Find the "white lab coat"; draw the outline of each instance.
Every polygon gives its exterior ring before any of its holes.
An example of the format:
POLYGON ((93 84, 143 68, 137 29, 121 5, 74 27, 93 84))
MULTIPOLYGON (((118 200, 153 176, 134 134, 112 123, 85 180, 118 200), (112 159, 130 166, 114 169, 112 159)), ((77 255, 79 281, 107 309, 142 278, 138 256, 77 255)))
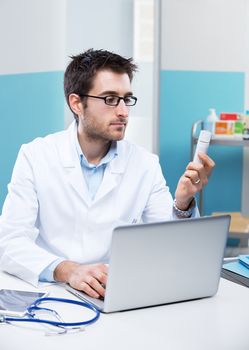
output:
POLYGON ((0 220, 0 263, 2 269, 37 286, 39 275, 51 262, 60 257, 83 263, 90 263, 104 261, 108 261, 108 257, 112 231, 116 225, 167 220, 172 218, 172 197, 163 177, 157 156, 150 153, 142 148, 123 140, 118 142, 118 156, 107 165, 102 182, 93 202, 89 196, 87 186, 85 182, 75 144, 77 127, 74 121, 68 130, 36 139, 32 142, 21 147, 14 169, 11 181, 8 187, 8 193, 0 220))

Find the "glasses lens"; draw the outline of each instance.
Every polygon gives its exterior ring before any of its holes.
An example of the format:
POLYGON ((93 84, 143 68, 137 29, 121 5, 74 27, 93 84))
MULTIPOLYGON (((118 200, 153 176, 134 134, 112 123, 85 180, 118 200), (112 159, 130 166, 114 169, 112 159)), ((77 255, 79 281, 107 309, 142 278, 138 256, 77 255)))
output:
POLYGON ((119 101, 119 97, 117 96, 106 96, 105 98, 105 102, 107 105, 116 106, 118 105, 119 101))
POLYGON ((105 103, 108 105, 113 106, 117 106, 119 103, 121 99, 123 99, 126 106, 132 106, 136 104, 137 100, 137 98, 133 96, 127 96, 123 98, 121 98, 118 96, 106 96, 105 99, 105 103))
POLYGON ((132 96, 128 96, 124 98, 124 102, 126 106, 131 106, 135 105, 137 101, 136 97, 132 96))

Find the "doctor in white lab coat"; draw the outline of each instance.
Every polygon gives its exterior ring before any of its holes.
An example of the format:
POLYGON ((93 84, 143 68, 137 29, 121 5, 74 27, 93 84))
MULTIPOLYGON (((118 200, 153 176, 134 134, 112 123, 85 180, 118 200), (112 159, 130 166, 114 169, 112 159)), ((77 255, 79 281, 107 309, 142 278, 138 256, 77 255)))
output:
POLYGON ((131 90, 131 82, 136 66, 131 60, 107 51, 91 49, 73 58, 65 73, 64 85, 67 101, 76 119, 67 130, 42 138, 37 138, 32 142, 21 147, 15 166, 0 220, 0 265, 2 269, 37 286, 38 281, 61 281, 70 283, 73 287, 83 291, 94 297, 104 296, 108 269, 107 265, 112 231, 115 226, 125 224, 145 223, 199 215, 193 197, 207 182, 215 163, 206 155, 200 153, 201 165, 189 163, 184 174, 179 180, 174 203, 162 173, 157 156, 123 139, 128 120, 129 108, 137 102, 131 90))

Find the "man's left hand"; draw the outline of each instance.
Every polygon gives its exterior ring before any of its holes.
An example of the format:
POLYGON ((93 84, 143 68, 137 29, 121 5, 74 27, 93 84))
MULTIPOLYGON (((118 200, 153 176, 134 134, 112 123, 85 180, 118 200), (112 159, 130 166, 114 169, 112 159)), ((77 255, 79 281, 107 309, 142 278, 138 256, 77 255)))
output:
POLYGON ((209 156, 199 151, 198 156, 202 163, 202 164, 191 162, 188 165, 184 173, 179 180, 175 194, 176 204, 177 208, 181 210, 187 210, 193 198, 196 194, 199 191, 208 183, 208 179, 211 174, 215 164, 214 162, 209 156))

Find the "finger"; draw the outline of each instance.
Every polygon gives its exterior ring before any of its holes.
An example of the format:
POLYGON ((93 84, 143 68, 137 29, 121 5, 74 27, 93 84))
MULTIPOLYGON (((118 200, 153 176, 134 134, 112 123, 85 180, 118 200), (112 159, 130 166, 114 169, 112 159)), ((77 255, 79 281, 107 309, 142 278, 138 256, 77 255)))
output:
POLYGON ((180 187, 179 185, 180 192, 178 192, 176 196, 179 196, 180 194, 180 198, 184 193, 184 196, 187 196, 188 198, 193 197, 195 196, 197 192, 198 192, 203 188, 203 184, 201 180, 200 179, 199 183, 194 184, 188 177, 183 176, 180 181, 180 187))
POLYGON ((110 265, 105 264, 101 264, 100 267, 101 267, 100 270, 107 275, 108 274, 109 266, 110 265))
MULTIPOLYGON (((190 179, 184 176, 182 176, 178 184, 175 194, 175 198, 177 198, 177 203, 185 203, 189 202, 189 198, 193 198, 196 194, 198 191, 198 185, 194 186, 190 179)), ((179 209, 183 208, 184 207, 180 204, 179 209)))
POLYGON ((100 264, 95 264, 91 265, 92 267, 92 271, 98 270, 102 272, 103 273, 108 274, 108 272, 109 266, 106 264, 102 264, 102 263, 100 264))
POLYGON ((106 285, 108 272, 108 266, 104 264, 97 264, 92 266, 94 266, 94 267, 91 272, 91 275, 95 277, 97 280, 101 282, 101 284, 102 284, 106 285))
POLYGON ((200 155, 198 155, 201 160, 204 167, 208 173, 212 173, 211 172, 215 166, 215 162, 207 155, 201 152, 200 151, 200 155))
POLYGON ((200 170, 204 168, 204 166, 202 165, 204 164, 191 162, 187 165, 186 170, 198 171, 196 172, 202 171, 200 170))
POLYGON ((99 293, 97 294, 104 297, 105 293, 105 289, 101 284, 96 278, 92 276, 88 276, 85 280, 88 285, 96 292, 99 293))
POLYGON ((195 185, 200 183, 201 181, 201 177, 199 173, 197 172, 199 171, 193 170, 186 170, 184 174, 184 176, 190 179, 193 184, 195 184, 195 185))
POLYGON ((198 184, 198 190, 199 190, 208 183, 208 177, 205 171, 202 169, 199 173, 197 172, 193 173, 193 175, 191 177, 185 176, 188 177, 194 186, 197 186, 198 184))
MULTIPOLYGON (((95 298, 99 298, 100 294, 96 292, 97 291, 93 289, 89 284, 85 282, 81 282, 79 286, 78 288, 77 286, 77 289, 82 291, 91 297, 95 298)), ((76 288, 73 286, 72 286, 72 287, 76 288)))
POLYGON ((196 189, 193 183, 190 178, 183 175, 180 180, 180 183, 181 187, 185 190, 184 191, 191 193, 189 194, 194 194, 196 191, 196 189))
POLYGON ((198 156, 202 162, 201 163, 189 162, 189 163, 186 168, 187 169, 192 169, 199 170, 203 167, 214 168, 215 166, 215 162, 207 155, 204 153, 200 152, 199 151, 198 156))
POLYGON ((207 177, 209 177, 215 165, 215 164, 212 159, 207 156, 208 155, 203 154, 203 157, 205 157, 205 161, 204 161, 200 164, 198 164, 191 162, 187 165, 186 171, 190 172, 191 171, 195 171, 199 174, 195 177, 190 177, 193 178, 195 182, 196 181, 196 177, 198 176, 205 185, 207 182, 207 177))
POLYGON ((101 284, 105 286, 107 282, 107 274, 104 273, 100 271, 96 271, 96 274, 95 272, 94 276, 101 284))

